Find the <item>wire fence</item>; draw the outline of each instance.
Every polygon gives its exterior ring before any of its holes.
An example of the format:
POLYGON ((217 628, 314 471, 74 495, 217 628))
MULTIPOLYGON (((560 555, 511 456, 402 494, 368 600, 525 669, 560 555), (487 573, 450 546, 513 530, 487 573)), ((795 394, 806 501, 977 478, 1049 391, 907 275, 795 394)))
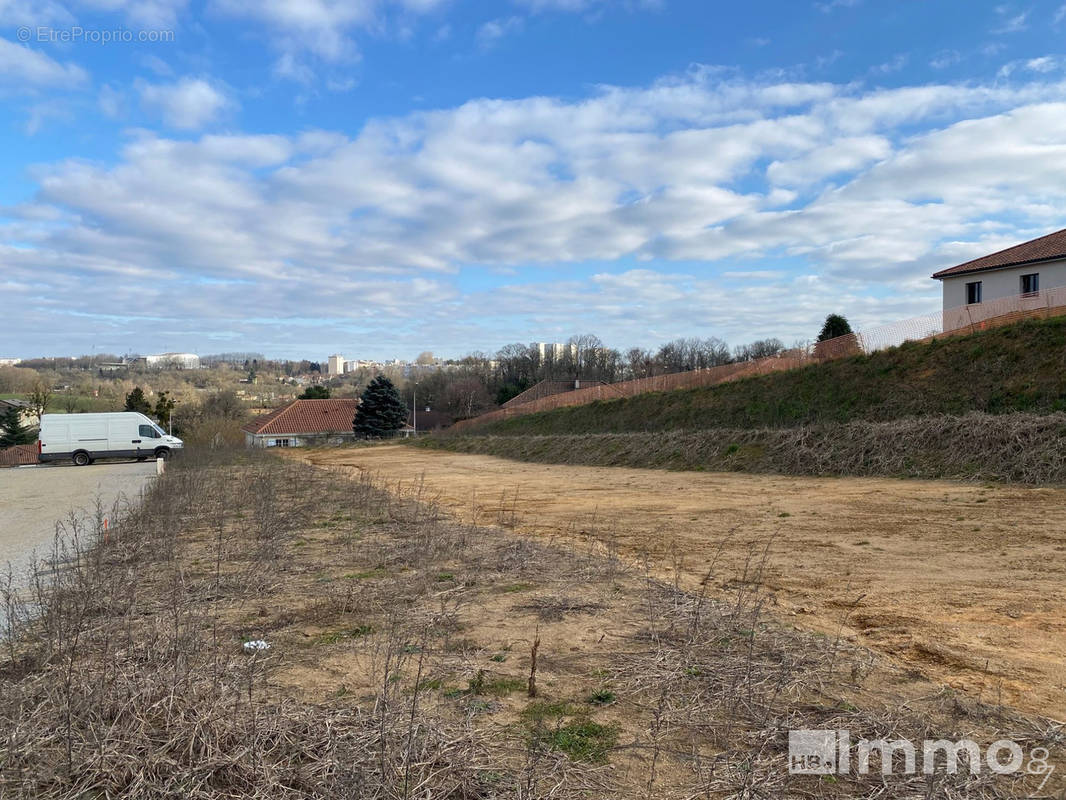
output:
POLYGON ((804 347, 785 351, 775 356, 684 372, 667 374, 563 392, 512 405, 469 419, 456 422, 451 429, 456 431, 469 429, 485 423, 537 412, 648 393, 710 386, 738 379, 798 368, 810 364, 854 355, 867 354, 903 344, 908 341, 924 341, 941 336, 964 335, 1029 318, 1042 318, 1066 314, 1066 286, 954 308, 871 328, 804 347))

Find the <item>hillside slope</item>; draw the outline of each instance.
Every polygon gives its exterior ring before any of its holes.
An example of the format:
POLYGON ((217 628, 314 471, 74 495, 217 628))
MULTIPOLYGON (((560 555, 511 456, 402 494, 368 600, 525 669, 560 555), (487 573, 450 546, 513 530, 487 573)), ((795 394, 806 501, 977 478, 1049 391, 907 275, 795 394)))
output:
POLYGON ((780 428, 822 423, 892 420, 933 415, 998 414, 1021 412, 1044 414, 1066 410, 1066 316, 1047 320, 1031 320, 967 336, 904 345, 867 356, 858 356, 703 388, 641 395, 526 415, 488 423, 471 432, 498 435, 619 433, 720 428, 780 428))

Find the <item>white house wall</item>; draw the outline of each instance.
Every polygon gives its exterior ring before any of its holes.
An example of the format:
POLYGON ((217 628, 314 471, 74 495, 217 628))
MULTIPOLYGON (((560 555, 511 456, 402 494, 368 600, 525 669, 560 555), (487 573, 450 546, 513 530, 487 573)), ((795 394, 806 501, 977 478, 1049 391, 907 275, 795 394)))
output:
POLYGON ((982 302, 986 303, 997 299, 1021 295, 1021 276, 1038 272, 1040 290, 1066 286, 1066 259, 1035 264, 948 277, 943 279, 943 310, 947 310, 966 305, 966 284, 977 281, 982 282, 982 302))

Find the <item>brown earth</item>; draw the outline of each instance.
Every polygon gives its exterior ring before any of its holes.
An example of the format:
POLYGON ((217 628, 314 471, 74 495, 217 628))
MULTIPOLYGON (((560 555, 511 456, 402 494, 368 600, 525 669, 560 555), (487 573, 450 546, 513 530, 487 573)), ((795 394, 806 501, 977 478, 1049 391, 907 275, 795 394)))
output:
POLYGON ((1066 719, 1066 538, 1061 522, 1066 490, 989 486, 940 481, 821 478, 547 465, 391 445, 289 454, 323 467, 368 474, 400 493, 421 495, 465 521, 506 526, 547 539, 611 550, 635 560, 650 559, 654 571, 690 588, 704 580, 720 590, 732 586, 768 550, 769 560, 760 577, 777 598, 772 612, 801 628, 847 638, 887 655, 921 675, 988 702, 1000 702, 1059 720, 1066 719))

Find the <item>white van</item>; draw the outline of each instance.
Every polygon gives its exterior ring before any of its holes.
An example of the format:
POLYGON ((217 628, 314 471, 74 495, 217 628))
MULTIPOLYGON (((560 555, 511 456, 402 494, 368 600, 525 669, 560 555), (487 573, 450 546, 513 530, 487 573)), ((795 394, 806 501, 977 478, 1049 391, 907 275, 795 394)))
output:
POLYGON ((38 446, 39 459, 42 463, 69 459, 79 466, 90 464, 98 458, 168 458, 172 452, 183 447, 183 440, 169 435, 145 415, 135 412, 115 412, 111 413, 65 414, 42 414, 38 446))

